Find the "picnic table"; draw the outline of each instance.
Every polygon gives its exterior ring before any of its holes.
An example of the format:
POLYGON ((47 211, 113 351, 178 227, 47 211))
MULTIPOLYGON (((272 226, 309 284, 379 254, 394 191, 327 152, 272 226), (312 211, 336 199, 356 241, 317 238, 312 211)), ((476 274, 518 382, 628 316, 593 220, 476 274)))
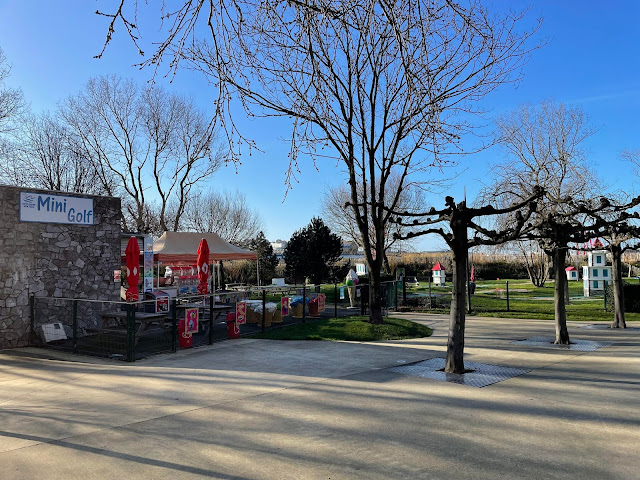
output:
MULTIPOLYGON (((135 317, 136 326, 135 333, 135 343, 137 344, 141 335, 153 324, 158 324, 161 328, 165 329, 171 326, 171 319, 166 317, 166 313, 158 313, 136 312, 135 317)), ((128 312, 124 311, 113 311, 109 312, 104 312, 100 314, 101 320, 101 332, 117 329, 127 329, 127 318, 128 312)))

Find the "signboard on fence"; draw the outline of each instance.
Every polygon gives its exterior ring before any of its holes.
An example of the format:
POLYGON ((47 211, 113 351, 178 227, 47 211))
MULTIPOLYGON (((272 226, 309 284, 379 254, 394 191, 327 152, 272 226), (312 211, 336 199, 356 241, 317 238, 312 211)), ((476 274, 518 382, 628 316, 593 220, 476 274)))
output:
POLYGON ((245 324, 246 322, 247 306, 246 302, 238 302, 236 305, 236 324, 240 325, 241 324, 245 324))
POLYGON ((340 291, 339 298, 342 300, 346 299, 345 298, 345 289, 344 287, 340 287, 340 291))
POLYGON ((168 313, 169 311, 169 296, 158 296, 156 299, 156 313, 168 313))
POLYGON ((199 329, 198 320, 199 320, 198 315, 198 308, 194 308, 190 309, 186 309, 185 316, 185 334, 192 334, 197 333, 199 329))
POLYGON ((317 298, 318 298, 318 312, 323 312, 325 309, 326 295, 324 294, 319 294, 317 298))
POLYGON ((144 255, 144 268, 143 272, 144 290, 145 292, 149 292, 153 290, 153 273, 154 275, 153 266, 153 240, 151 236, 146 236, 143 241, 144 255))
POLYGON ((290 298, 285 296, 284 295, 281 299, 281 313, 282 317, 290 315, 289 314, 289 306, 290 298))

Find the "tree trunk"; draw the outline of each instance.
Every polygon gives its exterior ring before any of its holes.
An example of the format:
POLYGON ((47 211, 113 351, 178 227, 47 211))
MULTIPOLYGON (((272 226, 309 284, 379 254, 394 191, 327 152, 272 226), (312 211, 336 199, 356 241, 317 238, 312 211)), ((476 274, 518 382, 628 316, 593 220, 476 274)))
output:
POLYGON ((624 304, 624 293, 622 279, 622 267, 621 263, 622 249, 620 245, 611 245, 610 248, 612 255, 612 270, 613 286, 614 308, 614 320, 610 328, 626 328, 624 304))
POLYGON ((445 370, 446 373, 454 373, 461 374, 465 372, 463 356, 464 348, 465 319, 466 309, 467 250, 467 240, 465 235, 463 246, 459 245, 452 248, 453 262, 453 288, 452 295, 445 370))
POLYGON ((566 274, 566 270, 563 269, 564 277, 564 288, 565 292, 564 297, 565 304, 568 305, 570 304, 569 285, 569 281, 567 276, 566 274))
POLYGON ((566 250, 561 248, 556 247, 553 252, 554 256, 554 275, 555 279, 554 292, 555 314, 556 334, 554 343, 566 345, 570 344, 569 336, 566 323, 565 290, 566 279, 565 262, 566 250))
POLYGON ((381 285, 380 262, 379 260, 374 260, 371 265, 369 271, 369 315, 370 323, 375 324, 380 324, 384 323, 384 320, 382 312, 381 285))

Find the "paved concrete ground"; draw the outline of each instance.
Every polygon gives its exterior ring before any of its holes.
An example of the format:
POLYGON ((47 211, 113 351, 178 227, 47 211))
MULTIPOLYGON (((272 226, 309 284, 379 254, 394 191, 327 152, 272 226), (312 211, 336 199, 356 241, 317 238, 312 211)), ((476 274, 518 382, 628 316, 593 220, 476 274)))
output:
POLYGON ((573 338, 614 341, 615 345, 590 353, 515 347, 510 341, 554 333, 551 321, 470 318, 467 325, 466 360, 531 369, 531 373, 480 389, 397 374, 390 367, 443 355, 447 325, 443 316, 405 315, 435 326, 433 338, 365 344, 337 342, 283 342, 244 339, 128 364, 73 357, 76 361, 34 358, 29 351, 0 353, 0 479, 195 479, 199 478, 252 479, 525 479, 640 479, 640 332, 591 330, 570 326, 573 338))

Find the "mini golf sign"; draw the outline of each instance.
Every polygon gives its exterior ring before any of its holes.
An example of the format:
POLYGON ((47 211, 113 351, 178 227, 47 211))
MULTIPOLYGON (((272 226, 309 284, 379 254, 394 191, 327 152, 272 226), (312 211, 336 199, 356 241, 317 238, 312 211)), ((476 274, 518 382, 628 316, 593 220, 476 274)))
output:
POLYGON ((32 192, 20 192, 20 222, 54 223, 82 225, 94 225, 94 203, 93 199, 89 198, 55 195, 32 192))

